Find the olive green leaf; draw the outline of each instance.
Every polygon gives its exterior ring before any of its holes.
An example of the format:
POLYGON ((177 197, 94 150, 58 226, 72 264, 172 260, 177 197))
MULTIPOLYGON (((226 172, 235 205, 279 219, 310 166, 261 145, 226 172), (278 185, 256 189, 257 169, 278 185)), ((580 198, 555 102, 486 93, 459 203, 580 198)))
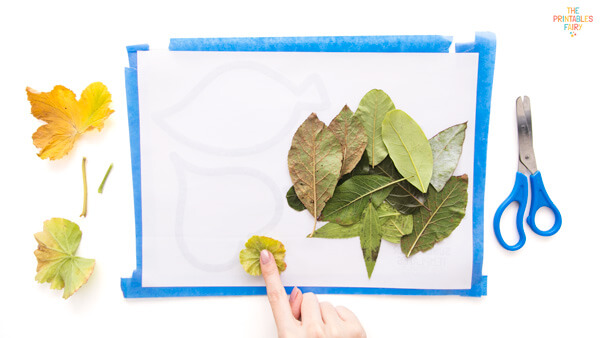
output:
POLYGON ((287 191, 286 195, 286 199, 289 206, 295 210, 300 211, 302 211, 306 209, 306 208, 302 203, 296 194, 294 187, 295 186, 291 186, 289 190, 287 191))
POLYGON ((284 246, 280 241, 264 236, 252 236, 245 244, 245 249, 241 250, 239 257, 240 262, 247 273, 254 276, 257 276, 261 274, 260 261, 260 252, 265 249, 269 251, 273 254, 277 266, 280 273, 284 271, 287 266, 284 260, 286 251, 284 246))
POLYGON ((328 127, 336 136, 341 145, 343 156, 341 175, 344 175, 351 172, 360 160, 363 153, 367 145, 367 135, 359 120, 354 116, 352 111, 348 106, 344 106, 342 110, 333 120, 328 127))
MULTIPOLYGON (((328 223, 323 226, 317 229, 312 237, 315 238, 325 238, 340 239, 356 237, 360 235, 361 223, 357 223, 350 225, 341 225, 334 223, 328 223)), ((310 237, 310 233, 309 235, 306 237, 310 237)))
MULTIPOLYGON (((411 214, 421 207, 425 207, 424 203, 426 199, 426 195, 417 189, 406 180, 395 184, 393 189, 386 199, 387 202, 400 212, 404 214, 411 214)), ((390 158, 386 157, 379 165, 372 169, 372 173, 379 174, 390 178, 396 180, 403 178, 398 172, 390 158)))
POLYGON ((40 283, 51 283, 51 289, 64 289, 62 298, 66 299, 75 293, 81 286, 87 282, 93 272, 95 265, 95 260, 74 256, 79 246, 82 234, 78 225, 68 220, 61 218, 53 218, 44 222, 43 231, 33 235, 38 243, 38 248, 34 253, 38 262, 35 279, 40 283))
POLYGON ((369 160, 369 164, 373 167, 381 162, 387 156, 388 151, 383 142, 382 135, 382 122, 387 112, 396 109, 391 99, 383 90, 373 89, 366 94, 361 100, 355 115, 361 122, 367 135, 368 142, 366 150, 369 160))
POLYGON ((413 224, 413 219, 412 215, 405 215, 400 213, 393 207, 385 202, 377 209, 377 210, 381 227, 383 239, 389 242, 399 244, 402 237, 412 232, 413 224))
POLYGON ((409 182, 422 192, 426 193, 431 178, 433 166, 433 157, 430 145, 424 133, 418 124, 407 114, 400 110, 394 110, 387 113, 382 123, 382 134, 384 143, 397 170, 409 182))
POLYGON ((317 115, 312 113, 298 129, 293 137, 292 144, 288 154, 288 167, 295 191, 299 199, 313 216, 315 220, 313 230, 314 234, 317 220, 327 201, 331 198, 340 175, 343 156, 341 146, 334 133, 326 128, 325 124, 318 119, 317 115))
POLYGON ((392 189, 394 184, 402 180, 392 180, 386 177, 375 175, 359 175, 350 178, 336 188, 333 196, 328 202, 323 210, 320 220, 328 221, 343 225, 349 225, 359 221, 365 208, 370 200, 377 208, 386 198, 392 189))
POLYGON ((413 215, 413 232, 401 238, 401 248, 408 258, 419 251, 424 252, 430 249, 438 242, 449 236, 460 223, 464 216, 468 198, 468 179, 467 174, 459 177, 451 177, 443 189, 439 192, 433 190, 429 192, 426 204, 429 207, 430 211, 423 208, 413 215))
POLYGON ((379 252, 382 237, 381 228, 377 211, 373 204, 369 203, 364 212, 360 234, 360 242, 363 255, 369 278, 371 277, 379 252))
POLYGON ((455 125, 446 129, 439 133, 429 140, 433 156, 433 164, 432 177, 430 183, 438 192, 441 191, 454 172, 458 164, 462 151, 463 144, 465 139, 465 131, 467 127, 467 122, 455 125))

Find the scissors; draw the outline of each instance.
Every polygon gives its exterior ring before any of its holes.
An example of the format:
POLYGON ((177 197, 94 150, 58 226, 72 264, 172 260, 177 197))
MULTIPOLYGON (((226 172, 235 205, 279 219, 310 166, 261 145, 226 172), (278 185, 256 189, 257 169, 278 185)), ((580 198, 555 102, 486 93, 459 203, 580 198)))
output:
POLYGON ((525 243, 526 238, 523 227, 523 219, 528 200, 528 191, 527 176, 530 176, 531 194, 531 203, 527 222, 532 230, 537 234, 543 236, 551 236, 558 232, 562 224, 562 218, 559 211, 549 197, 544 186, 541 174, 537 169, 533 146, 531 114, 531 110, 529 97, 526 96, 517 98, 516 105, 517 126, 518 130, 519 150, 518 170, 514 186, 508 197, 500 205, 495 214, 493 223, 495 234, 500 244, 506 249, 511 251, 515 251, 521 248, 525 243), (517 229, 519 236, 518 242, 512 246, 507 244, 504 240, 500 231, 500 220, 505 209, 513 202, 517 202, 519 204, 516 221, 517 229), (537 212, 542 207, 547 207, 554 213, 555 219, 554 225, 549 229, 544 231, 539 229, 535 223, 535 216, 537 212))

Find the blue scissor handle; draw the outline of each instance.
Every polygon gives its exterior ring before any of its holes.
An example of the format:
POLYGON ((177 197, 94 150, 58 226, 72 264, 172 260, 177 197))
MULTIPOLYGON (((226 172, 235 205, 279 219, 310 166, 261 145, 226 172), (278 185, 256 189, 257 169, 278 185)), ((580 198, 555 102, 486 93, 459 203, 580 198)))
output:
POLYGON ((504 202, 501 203, 495 214, 493 223, 494 227, 494 231, 498 241, 504 248, 511 251, 515 251, 521 248, 525 243, 526 238, 523 227, 523 223, 524 213, 527 205, 528 193, 528 185, 527 178, 524 174, 517 172, 514 186, 511 192, 504 202), (516 222, 519 239, 517 243, 511 246, 506 243, 501 235, 500 226, 500 220, 504 211, 513 202, 517 202, 519 205, 516 218, 516 222))
POLYGON ((531 184, 531 204, 529 214, 527 218, 527 222, 533 231, 537 234, 543 236, 550 236, 558 232, 562 224, 562 218, 559 211, 549 197, 545 189, 540 172, 539 171, 530 176, 531 184), (542 207, 548 207, 554 213, 555 219, 555 223, 549 230, 543 231, 538 228, 535 223, 535 216, 537 212, 542 207))

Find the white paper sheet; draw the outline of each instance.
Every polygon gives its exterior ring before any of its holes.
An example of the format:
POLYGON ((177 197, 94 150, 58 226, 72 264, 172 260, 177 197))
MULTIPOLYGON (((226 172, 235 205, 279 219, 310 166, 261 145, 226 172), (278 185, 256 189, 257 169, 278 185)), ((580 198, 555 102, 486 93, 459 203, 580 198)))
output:
POLYGON ((363 95, 373 88, 383 89, 393 100, 397 108, 405 111, 420 124, 428 138, 453 125, 468 121, 467 133, 462 156, 455 175, 467 174, 472 178, 478 54, 414 53, 352 53, 196 52, 138 51, 141 157, 143 244, 143 268, 142 283, 143 287, 194 286, 263 286, 262 279, 246 275, 237 257, 246 240, 253 235, 266 235, 282 241, 286 247, 287 270, 281 275, 285 285, 413 288, 420 289, 466 289, 471 287, 472 259, 472 182, 469 182, 469 204, 463 221, 452 234, 429 251, 406 258, 398 245, 383 241, 372 277, 368 279, 358 238, 338 240, 305 238, 312 231, 313 219, 307 211, 297 212, 287 206, 285 195, 291 183, 287 167, 287 155, 295 130, 312 111, 328 124, 346 103, 354 111, 363 95))

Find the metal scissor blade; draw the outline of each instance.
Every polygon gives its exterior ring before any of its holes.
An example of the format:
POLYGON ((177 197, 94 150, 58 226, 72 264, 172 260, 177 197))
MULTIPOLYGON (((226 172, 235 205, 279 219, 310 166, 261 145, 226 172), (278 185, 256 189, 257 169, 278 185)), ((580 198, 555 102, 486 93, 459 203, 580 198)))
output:
POLYGON ((533 173, 537 172, 537 168, 533 145, 532 131, 531 112, 530 101, 528 96, 524 96, 523 98, 519 97, 516 102, 516 107, 517 123, 519 143, 519 171, 525 174, 533 173))

